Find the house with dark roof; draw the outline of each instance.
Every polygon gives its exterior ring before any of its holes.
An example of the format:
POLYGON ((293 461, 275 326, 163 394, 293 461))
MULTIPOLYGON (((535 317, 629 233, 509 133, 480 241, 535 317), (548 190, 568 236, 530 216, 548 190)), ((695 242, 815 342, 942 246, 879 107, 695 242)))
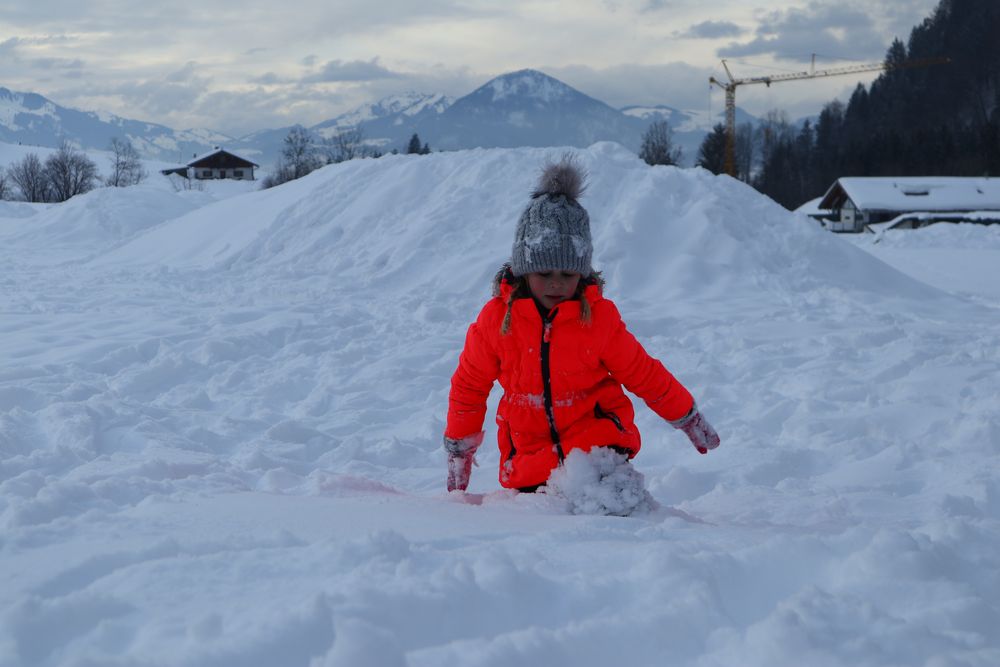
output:
POLYGON ((870 224, 891 223, 880 227, 911 228, 924 226, 938 222, 974 222, 985 224, 1000 222, 1000 178, 978 177, 841 177, 832 185, 808 215, 818 219, 830 230, 842 232, 861 232, 870 224))
POLYGON ((167 169, 161 171, 164 175, 177 174, 186 178, 203 179, 221 179, 254 180, 254 169, 260 167, 256 163, 223 149, 216 147, 213 151, 200 156, 196 156, 184 166, 167 169))

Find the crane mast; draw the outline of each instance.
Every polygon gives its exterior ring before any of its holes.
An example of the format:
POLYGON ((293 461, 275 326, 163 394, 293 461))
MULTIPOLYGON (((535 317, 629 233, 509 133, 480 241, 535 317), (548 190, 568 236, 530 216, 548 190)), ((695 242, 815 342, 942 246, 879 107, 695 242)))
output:
POLYGON ((764 84, 769 87, 772 83, 878 71, 951 62, 949 58, 932 58, 916 59, 893 64, 887 63, 874 63, 816 70, 814 53, 810 71, 746 78, 735 78, 730 71, 725 58, 721 62, 729 81, 721 81, 713 76, 709 78, 709 82, 725 90, 726 118, 725 172, 731 176, 735 176, 735 99, 736 88, 741 85, 764 84))

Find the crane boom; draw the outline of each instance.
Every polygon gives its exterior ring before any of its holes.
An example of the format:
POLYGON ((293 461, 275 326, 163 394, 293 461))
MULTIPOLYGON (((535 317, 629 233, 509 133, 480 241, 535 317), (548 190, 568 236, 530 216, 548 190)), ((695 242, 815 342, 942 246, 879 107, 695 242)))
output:
POLYGON ((737 86, 756 84, 770 85, 777 82, 810 79, 875 71, 897 69, 951 62, 949 58, 927 58, 910 60, 899 63, 873 63, 815 70, 815 56, 813 56, 813 67, 808 71, 757 77, 734 78, 724 58, 721 62, 729 80, 724 82, 713 76, 709 78, 709 82, 722 88, 726 94, 726 125, 725 172, 731 176, 735 176, 735 94, 737 86))

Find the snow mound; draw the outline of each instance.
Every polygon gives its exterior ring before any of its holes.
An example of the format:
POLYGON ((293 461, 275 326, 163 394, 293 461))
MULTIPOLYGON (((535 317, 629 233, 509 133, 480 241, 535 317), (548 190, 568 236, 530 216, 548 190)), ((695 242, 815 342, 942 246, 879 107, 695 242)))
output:
MULTIPOLYGON (((202 208, 150 232, 101 258, 100 263, 127 265, 164 264, 177 269, 210 270, 221 267, 263 277, 276 274, 376 291, 380 295, 453 284, 487 286, 494 269, 509 256, 512 230, 544 163, 572 149, 520 148, 463 151, 422 156, 390 156, 331 165, 295 182, 202 208)), ((700 170, 651 167, 617 144, 601 143, 574 152, 590 178, 582 203, 590 212, 596 267, 604 272, 612 289, 620 286, 637 300, 755 296, 763 290, 782 297, 822 287, 924 299, 935 291, 904 276, 733 179, 700 170)))
POLYGON ((157 183, 145 183, 140 185, 126 188, 102 187, 74 197, 59 205, 50 205, 37 213, 10 234, 9 241, 31 250, 38 255, 36 262, 46 263, 82 260, 102 253, 150 228, 204 206, 212 198, 204 193, 176 193, 157 183))
POLYGON ((573 514, 624 516, 647 513, 656 507, 656 502, 646 489, 644 476, 636 470, 625 455, 607 447, 597 447, 588 452, 573 450, 568 454, 563 465, 552 473, 546 488, 545 493, 564 499, 567 503, 569 512, 573 514))
POLYGON ((0 218, 26 218, 31 217, 47 206, 43 204, 33 204, 22 202, 4 201, 0 199, 0 218))

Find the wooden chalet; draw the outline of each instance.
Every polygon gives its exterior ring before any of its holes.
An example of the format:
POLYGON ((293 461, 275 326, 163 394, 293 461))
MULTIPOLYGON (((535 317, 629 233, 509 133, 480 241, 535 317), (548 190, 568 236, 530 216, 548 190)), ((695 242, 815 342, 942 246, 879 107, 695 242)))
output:
POLYGON ((240 156, 223 149, 217 147, 211 152, 200 156, 196 156, 185 166, 162 170, 163 175, 177 174, 187 178, 193 178, 198 180, 217 179, 255 180, 254 171, 259 165, 240 156))

